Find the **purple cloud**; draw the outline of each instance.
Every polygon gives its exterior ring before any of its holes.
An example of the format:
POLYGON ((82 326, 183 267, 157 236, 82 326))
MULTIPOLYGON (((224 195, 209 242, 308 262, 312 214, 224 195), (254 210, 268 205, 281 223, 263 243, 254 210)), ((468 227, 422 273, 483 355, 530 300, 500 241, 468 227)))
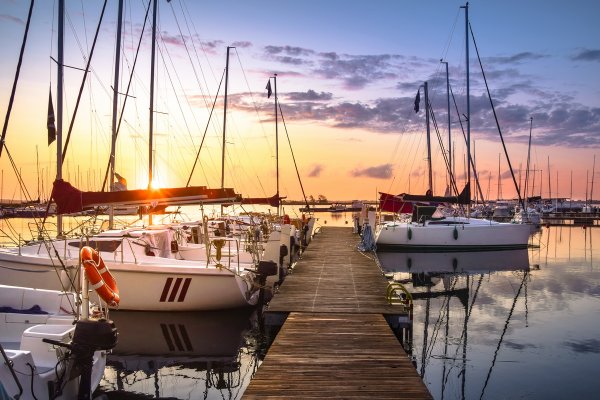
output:
POLYGON ((388 179, 392 177, 393 165, 391 164, 384 164, 377 166, 364 168, 362 169, 355 169, 351 172, 351 176, 356 177, 366 177, 378 179, 388 179))
POLYGON ((308 177, 319 177, 321 174, 323 170, 323 165, 320 164, 316 164, 315 167, 314 165, 308 174, 308 177))
POLYGON ((20 25, 25 25, 25 22, 21 19, 20 18, 5 14, 0 14, 0 20, 8 21, 16 23, 20 25))
POLYGON ((600 61, 600 50, 596 49, 593 50, 587 49, 583 50, 581 50, 578 54, 574 55, 571 59, 577 61, 600 61))

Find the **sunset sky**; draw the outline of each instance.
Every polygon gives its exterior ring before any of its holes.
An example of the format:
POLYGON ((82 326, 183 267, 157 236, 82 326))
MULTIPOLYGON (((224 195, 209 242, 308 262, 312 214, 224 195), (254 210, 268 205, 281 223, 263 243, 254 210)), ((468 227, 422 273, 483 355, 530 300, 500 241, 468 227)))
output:
MULTIPOLYGON (((410 1, 266 0, 230 1, 159 0, 156 78, 154 172, 161 186, 185 186, 204 133, 206 137, 190 184, 220 187, 223 121, 223 82, 209 123, 208 119, 225 67, 226 46, 236 47, 230 51, 226 143, 225 184, 245 196, 272 196, 275 192, 275 134, 273 97, 267 99, 265 87, 269 78, 277 73, 277 90, 285 124, 279 119, 280 194, 295 200, 303 197, 289 146, 290 142, 306 196, 322 195, 334 200, 375 199, 378 191, 424 193, 427 188, 424 94, 421 90, 421 112, 413 112, 417 88, 427 80, 441 141, 447 146, 446 77, 440 58, 449 63, 450 82, 462 120, 466 111, 464 2, 449 0, 410 1)), ((469 3, 470 21, 515 175, 524 182, 530 121, 533 117, 531 162, 533 194, 570 197, 572 189, 574 199, 584 199, 591 190, 593 161, 600 144, 600 3, 594 0, 554 0, 506 1, 474 0, 469 3)), ((47 198, 56 173, 56 143, 48 146, 46 124, 49 88, 56 108, 56 25, 56 1, 37 1, 35 6, 6 140, 7 150, 0 159, 3 199, 23 199, 8 154, 23 177, 31 197, 47 198)), ((100 190, 110 150, 117 0, 108 1, 64 165, 62 177, 84 190, 100 190)), ((148 186, 148 143, 150 52, 150 14, 144 33, 117 144, 116 171, 126 178, 130 189, 148 186)), ((471 41, 471 130, 475 160, 485 198, 512 198, 516 194, 487 96, 475 50, 471 41)), ((0 61, 0 109, 6 114, 28 12, 29 0, 1 0, 0 5, 0 42, 4 53, 0 61)), ((104 2, 100 0, 66 0, 65 64, 84 69, 104 2)), ((125 0, 120 92, 125 94, 144 20, 148 0, 125 0)), ((63 141, 66 136, 83 74, 80 69, 65 69, 63 141)), ((452 138, 458 184, 463 186, 466 151, 457 114, 452 104, 452 138)), ((446 187, 446 174, 438 138, 431 129, 434 193, 442 195, 446 187)), ((594 198, 599 198, 600 182, 595 182, 594 198)), ((119 111, 126 96, 120 95, 119 111)))

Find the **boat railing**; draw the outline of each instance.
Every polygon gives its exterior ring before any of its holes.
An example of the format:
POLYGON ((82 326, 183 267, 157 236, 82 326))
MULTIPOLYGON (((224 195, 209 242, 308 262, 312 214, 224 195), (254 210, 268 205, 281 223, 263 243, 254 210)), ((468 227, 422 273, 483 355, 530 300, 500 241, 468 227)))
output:
POLYGON ((43 224, 39 222, 28 222, 28 228, 30 233, 33 240, 39 241, 48 240, 53 237, 56 237, 58 233, 57 225, 53 222, 45 221, 43 224))
POLYGON ((225 266, 221 262, 222 257, 227 260, 226 268, 231 269, 232 259, 236 257, 236 269, 239 274, 240 270, 240 264, 239 253, 240 247, 239 240, 233 238, 216 236, 209 240, 208 256, 207 261, 207 268, 211 261, 215 262, 217 267, 221 267, 225 266), (232 242, 235 246, 235 254, 232 254, 232 242), (223 255, 223 250, 227 245, 227 252, 223 255), (215 253, 211 253, 214 247, 215 253))

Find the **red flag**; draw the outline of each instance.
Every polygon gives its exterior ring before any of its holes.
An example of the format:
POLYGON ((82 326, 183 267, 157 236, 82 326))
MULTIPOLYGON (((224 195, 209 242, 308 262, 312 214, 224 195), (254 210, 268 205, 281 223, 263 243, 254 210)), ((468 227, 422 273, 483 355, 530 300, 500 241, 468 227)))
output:
POLYGON ((49 145, 56 140, 56 133, 55 118, 52 100, 51 90, 50 88, 49 94, 48 113, 47 118, 48 140, 48 145, 49 145))

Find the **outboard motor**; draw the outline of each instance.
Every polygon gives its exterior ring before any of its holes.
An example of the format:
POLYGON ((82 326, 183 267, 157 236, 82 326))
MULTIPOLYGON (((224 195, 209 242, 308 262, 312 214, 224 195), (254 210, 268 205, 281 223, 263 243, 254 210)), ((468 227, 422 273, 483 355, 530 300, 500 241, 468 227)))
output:
POLYGON ((277 284, 280 285, 283 281, 284 278, 286 274, 286 269, 285 269, 283 264, 284 262, 284 258, 289 254, 288 247, 282 244, 281 246, 280 244, 279 263, 279 267, 280 271, 279 276, 279 280, 277 284))
POLYGON ((91 378, 93 363, 93 356, 95 351, 112 349, 116 346, 118 333, 113 321, 104 319, 97 320, 81 320, 77 321, 72 341, 69 344, 49 339, 43 339, 43 341, 57 346, 65 347, 71 351, 75 360, 74 367, 71 373, 71 378, 80 375, 79 392, 78 399, 83 400, 91 399, 91 378))
POLYGON ((260 286, 258 304, 261 310, 262 310, 264 303, 265 287, 267 278, 269 276, 277 275, 279 267, 275 262, 269 261, 259 261, 257 268, 258 282, 260 286))

